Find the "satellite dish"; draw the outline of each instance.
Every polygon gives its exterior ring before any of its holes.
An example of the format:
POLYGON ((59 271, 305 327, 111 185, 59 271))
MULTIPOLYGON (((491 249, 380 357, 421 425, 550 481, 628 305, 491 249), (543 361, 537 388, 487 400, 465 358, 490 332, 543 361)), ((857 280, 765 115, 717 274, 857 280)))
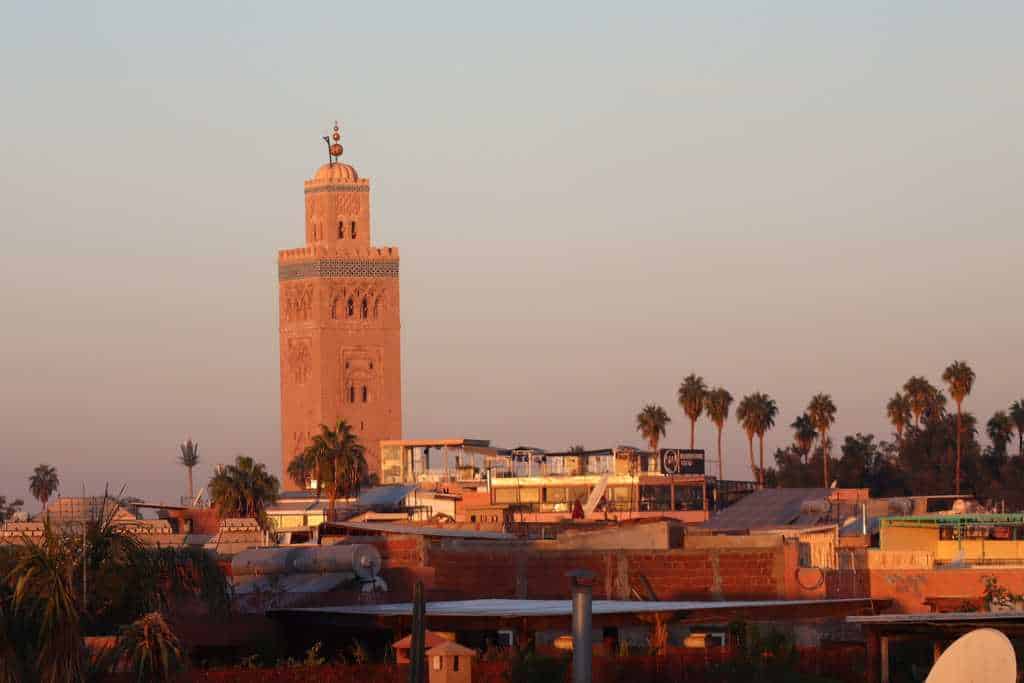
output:
POLYGON ((1015 683, 1017 679, 1016 657, 1012 643, 1003 633, 994 629, 984 628, 974 630, 957 639, 939 658, 928 675, 925 683, 1015 683))

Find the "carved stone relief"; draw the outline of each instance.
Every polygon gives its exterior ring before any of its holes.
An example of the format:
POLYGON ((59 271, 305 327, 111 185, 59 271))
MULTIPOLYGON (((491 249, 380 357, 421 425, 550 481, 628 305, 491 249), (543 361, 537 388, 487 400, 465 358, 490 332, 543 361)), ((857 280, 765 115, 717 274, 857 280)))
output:
POLYGON ((293 384, 300 385, 304 384, 310 379, 312 368, 312 340, 308 337, 287 339, 286 359, 289 378, 293 384))
POLYGON ((367 403, 379 400, 382 383, 382 349, 378 346, 360 346, 343 349, 341 353, 342 403, 367 403))
POLYGON ((312 312, 313 288, 312 284, 298 284, 282 287, 282 309, 283 317, 286 322, 304 321, 309 320, 312 312))
POLYGON ((336 213, 341 216, 355 216, 360 213, 362 206, 362 194, 353 192, 336 193, 336 213))
POLYGON ((387 288, 373 285, 359 284, 347 284, 334 287, 331 292, 330 299, 330 316, 333 320, 352 321, 378 320, 389 310, 388 299, 389 293, 387 288))

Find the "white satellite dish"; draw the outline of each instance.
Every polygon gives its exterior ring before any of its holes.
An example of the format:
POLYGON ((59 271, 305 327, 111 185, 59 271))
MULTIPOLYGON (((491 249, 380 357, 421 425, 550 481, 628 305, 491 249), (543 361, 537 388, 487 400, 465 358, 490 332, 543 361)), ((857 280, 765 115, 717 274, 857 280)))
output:
POLYGON ((1017 679, 1017 671, 1015 651, 1011 642, 1002 632, 988 627, 971 631, 958 639, 944 651, 929 673, 925 683, 1015 683, 1017 679))

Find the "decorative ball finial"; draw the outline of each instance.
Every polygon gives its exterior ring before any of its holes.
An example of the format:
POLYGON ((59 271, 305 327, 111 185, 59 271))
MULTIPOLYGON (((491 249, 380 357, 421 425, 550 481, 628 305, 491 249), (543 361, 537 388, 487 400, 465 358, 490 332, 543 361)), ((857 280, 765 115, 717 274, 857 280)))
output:
POLYGON ((341 136, 339 130, 338 122, 335 121, 333 129, 333 133, 329 136, 323 136, 323 139, 328 146, 329 158, 329 164, 332 166, 343 153, 343 148, 339 141, 341 136))

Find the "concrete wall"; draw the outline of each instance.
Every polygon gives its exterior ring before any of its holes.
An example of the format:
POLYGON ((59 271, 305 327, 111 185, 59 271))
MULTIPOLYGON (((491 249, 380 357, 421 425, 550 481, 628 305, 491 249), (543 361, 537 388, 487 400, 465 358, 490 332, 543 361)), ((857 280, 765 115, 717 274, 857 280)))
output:
POLYGON ((870 571, 870 596, 876 599, 893 599, 893 611, 911 613, 930 612, 931 608, 923 602, 928 597, 954 597, 977 598, 983 594, 985 577, 994 576, 1000 585, 1015 593, 1024 593, 1024 566, 1009 567, 995 567, 929 570, 891 570, 879 569, 870 571))
POLYGON ((569 594, 568 570, 589 569, 597 575, 594 592, 597 599, 631 599, 633 587, 642 590, 644 577, 661 600, 743 598, 777 599, 823 597, 827 591, 824 583, 809 590, 802 588, 797 581, 797 554, 795 545, 747 548, 740 547, 699 550, 623 550, 545 549, 540 544, 520 543, 503 544, 469 541, 428 542, 424 547, 426 568, 434 575, 430 594, 437 599, 463 599, 485 597, 548 599, 566 598, 569 594))

